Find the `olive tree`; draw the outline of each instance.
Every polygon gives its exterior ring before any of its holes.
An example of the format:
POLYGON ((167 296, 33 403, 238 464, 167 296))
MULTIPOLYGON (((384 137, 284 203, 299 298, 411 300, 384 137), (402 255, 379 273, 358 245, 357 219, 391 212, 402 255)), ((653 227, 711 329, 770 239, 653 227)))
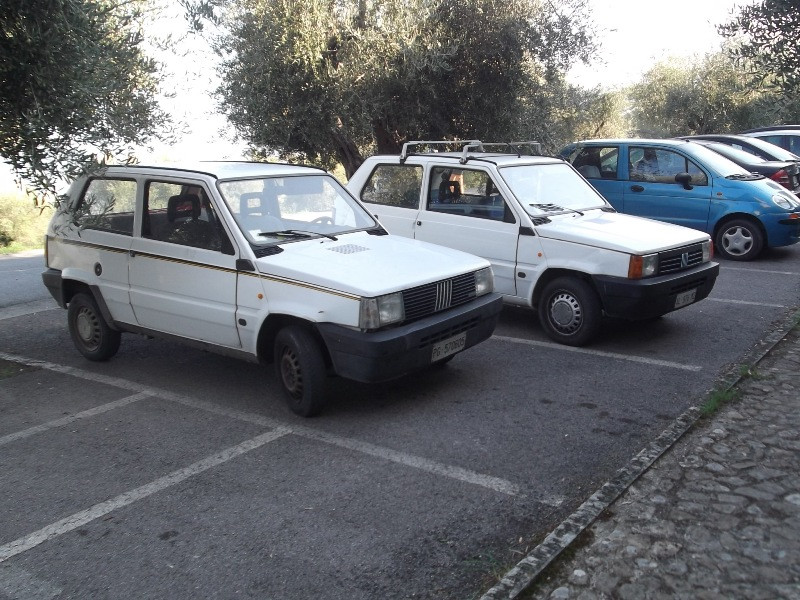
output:
POLYGON ((127 155, 129 146, 142 143, 168 120, 157 104, 157 65, 143 53, 141 22, 146 5, 140 0, 4 0, 0 5, 0 25, 3 41, 0 45, 0 157, 35 191, 51 197, 62 184, 98 160, 127 155))
POLYGON ((763 112, 764 95, 751 75, 737 66, 724 51, 696 59, 672 59, 658 63, 645 73, 640 82, 633 85, 628 92, 632 125, 637 134, 654 137, 740 131, 751 126, 763 112))
POLYGON ((519 129, 530 122, 529 101, 549 74, 564 70, 575 60, 585 60, 593 44, 585 0, 564 0, 557 9, 545 0, 258 0, 233 0, 215 5, 223 8, 221 34, 214 45, 222 57, 220 106, 236 129, 255 149, 265 153, 276 151, 286 158, 304 158, 328 166, 340 162, 349 176, 358 166, 366 149, 393 153, 408 139, 443 139, 480 137, 496 140, 527 134, 519 129))

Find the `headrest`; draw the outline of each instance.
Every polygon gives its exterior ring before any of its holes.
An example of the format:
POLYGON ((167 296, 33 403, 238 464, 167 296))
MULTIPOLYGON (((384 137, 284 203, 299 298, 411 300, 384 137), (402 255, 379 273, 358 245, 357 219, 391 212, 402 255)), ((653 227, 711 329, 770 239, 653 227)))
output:
POLYGON ((201 205, 199 197, 195 194, 182 194, 173 196, 168 199, 168 219, 171 223, 180 218, 191 218, 195 219, 199 217, 201 210, 201 205))

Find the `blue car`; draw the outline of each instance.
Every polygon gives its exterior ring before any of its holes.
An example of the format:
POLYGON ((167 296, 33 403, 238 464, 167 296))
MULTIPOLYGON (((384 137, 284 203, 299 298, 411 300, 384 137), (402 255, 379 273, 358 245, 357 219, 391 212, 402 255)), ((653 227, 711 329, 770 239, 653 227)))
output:
POLYGON ((753 260, 766 247, 786 246, 800 241, 800 201, 780 185, 761 175, 751 173, 719 154, 699 144, 682 140, 606 139, 576 142, 566 147, 560 152, 619 212, 661 220, 710 233, 719 255, 734 260, 753 260))

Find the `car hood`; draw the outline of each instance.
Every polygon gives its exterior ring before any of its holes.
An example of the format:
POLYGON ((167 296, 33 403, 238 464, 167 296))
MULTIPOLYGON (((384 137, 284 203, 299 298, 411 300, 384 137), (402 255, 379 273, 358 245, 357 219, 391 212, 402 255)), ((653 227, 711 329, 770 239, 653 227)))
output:
POLYGON ((689 228, 625 214, 594 210, 585 212, 582 216, 578 214, 561 215, 552 218, 550 223, 536 226, 536 232, 543 238, 601 247, 621 252, 639 254, 655 252, 700 242, 709 239, 705 233, 689 228))
POLYGON ((336 236, 336 241, 324 237, 281 244, 282 252, 256 259, 257 269, 262 274, 325 287, 350 294, 371 297, 403 290, 491 266, 485 259, 453 249, 392 235, 369 235, 365 231, 336 236))

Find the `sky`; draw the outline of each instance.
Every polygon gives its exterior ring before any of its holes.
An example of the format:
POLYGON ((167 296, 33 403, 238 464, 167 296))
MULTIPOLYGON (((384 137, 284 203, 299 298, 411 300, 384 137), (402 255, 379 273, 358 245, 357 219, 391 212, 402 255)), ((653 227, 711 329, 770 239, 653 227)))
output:
MULTIPOLYGON (((653 64, 668 57, 685 57, 700 56, 719 49, 723 39, 716 32, 716 25, 730 20, 733 9, 751 3, 755 0, 670 0, 666 2, 647 0, 590 0, 601 46, 593 65, 575 67, 568 73, 571 83, 588 87, 617 88, 634 82, 653 64)), ((188 124, 178 144, 168 148, 160 145, 151 151, 142 149, 138 154, 142 163, 171 157, 193 159, 236 159, 242 157, 243 144, 230 141, 233 137, 224 119, 216 110, 211 93, 216 84, 212 66, 214 57, 200 39, 187 42, 185 55, 168 58, 168 79, 164 87, 175 95, 163 104, 177 119, 188 124)), ((9 186, 12 179, 6 164, 0 163, 0 188, 9 186)), ((168 22, 174 27, 174 20, 168 22)))
POLYGON ((569 77, 570 82, 588 87, 599 85, 605 88, 617 88, 634 82, 655 63, 670 57, 686 57, 699 56, 719 50, 723 41, 716 31, 716 25, 730 21, 733 9, 754 3, 753 0, 671 0, 662 2, 649 0, 589 0, 593 13, 601 44, 597 62, 588 67, 580 66, 571 70, 569 77))

